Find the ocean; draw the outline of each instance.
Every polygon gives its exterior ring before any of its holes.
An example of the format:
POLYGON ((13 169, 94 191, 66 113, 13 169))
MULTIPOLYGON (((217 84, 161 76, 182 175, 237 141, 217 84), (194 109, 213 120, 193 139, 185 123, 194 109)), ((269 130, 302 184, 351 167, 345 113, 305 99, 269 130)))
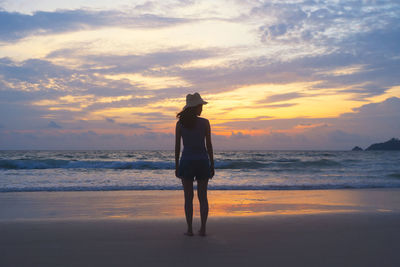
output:
MULTIPOLYGON (((296 189, 300 190, 317 189, 366 188, 400 188, 400 151, 262 151, 216 151, 215 156, 216 176, 209 182, 209 190, 275 190, 296 189)), ((100 191, 123 190, 174 190, 181 189, 180 180, 174 176, 174 151, 0 151, 0 192, 49 191, 100 191)))

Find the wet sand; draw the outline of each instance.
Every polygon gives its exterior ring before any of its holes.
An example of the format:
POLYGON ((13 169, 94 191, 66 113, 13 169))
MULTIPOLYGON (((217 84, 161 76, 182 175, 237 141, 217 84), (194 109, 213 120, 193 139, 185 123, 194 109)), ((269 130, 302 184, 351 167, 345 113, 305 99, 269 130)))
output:
MULTIPOLYGON (((213 211, 210 215, 207 237, 188 237, 183 235, 185 224, 182 208, 183 202, 181 192, 171 191, 125 192, 70 192, 8 193, 0 194, 0 266, 284 266, 400 266, 400 204, 400 189, 377 189, 373 190, 252 191, 230 192, 210 191, 210 206, 213 211)), ((199 218, 195 216, 194 229, 199 227, 199 218)))

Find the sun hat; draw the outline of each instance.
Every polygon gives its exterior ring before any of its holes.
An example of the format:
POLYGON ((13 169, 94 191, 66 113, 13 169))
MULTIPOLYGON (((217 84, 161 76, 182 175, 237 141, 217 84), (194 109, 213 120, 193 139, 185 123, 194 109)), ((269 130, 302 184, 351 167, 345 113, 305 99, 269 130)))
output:
POLYGON ((194 94, 187 94, 186 99, 186 104, 183 109, 185 109, 190 107, 194 107, 201 104, 206 104, 209 102, 204 101, 201 97, 199 93, 195 92, 194 94))

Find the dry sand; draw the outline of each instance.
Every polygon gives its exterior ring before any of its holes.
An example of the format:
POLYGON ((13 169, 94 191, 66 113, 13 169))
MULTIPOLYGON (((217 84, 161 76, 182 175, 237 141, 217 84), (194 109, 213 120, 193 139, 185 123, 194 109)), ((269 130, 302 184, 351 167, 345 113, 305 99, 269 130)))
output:
MULTIPOLYGON (((400 266, 400 214, 398 210, 399 190, 328 190, 324 191, 276 192, 255 192, 254 204, 264 194, 279 196, 280 209, 265 214, 265 209, 258 213, 259 207, 253 208, 255 216, 245 216, 252 207, 251 203, 244 201, 243 210, 242 216, 229 216, 229 213, 211 216, 208 226, 208 237, 197 236, 191 237, 184 236, 185 225, 183 214, 179 217, 156 214, 153 218, 147 217, 133 216, 123 219, 93 215, 89 217, 71 216, 67 218, 60 215, 52 217, 43 212, 35 218, 30 215, 28 219, 16 210, 10 215, 9 209, 17 207, 27 199, 41 199, 45 194, 46 204, 40 205, 41 201, 37 200, 34 205, 38 211, 42 208, 51 213, 53 204, 60 210, 61 203, 52 203, 56 199, 69 200, 67 207, 74 210, 74 198, 76 207, 86 204, 88 210, 93 208, 87 198, 95 195, 100 199, 103 192, 96 192, 92 195, 82 192, 81 198, 67 192, 54 194, 39 193, 30 195, 26 193, 12 194, 0 194, 1 211, 4 216, 0 215, 0 266, 185 266, 400 266), (329 199, 325 204, 334 203, 353 208, 340 211, 330 207, 324 211, 319 207, 313 211, 303 201, 318 197, 329 199), (343 201, 343 195, 364 195, 364 202, 358 197, 352 203, 343 201), (302 196, 295 207, 288 205, 294 201, 288 196, 302 196), (285 202, 289 208, 284 209, 285 202), (15 202, 14 206, 8 204, 15 202)), ((227 210, 232 210, 222 199, 228 199, 229 194, 240 194, 240 192, 213 192, 213 199, 227 210)), ((174 200, 180 207, 180 192, 166 193, 168 199, 173 195, 179 198, 174 200)), ((264 201, 269 199, 273 206, 273 198, 265 197, 264 201)), ((117 199, 121 192, 115 194, 113 199, 117 199)), ((244 196, 252 192, 242 192, 244 196)), ((195 218, 195 228, 199 219, 195 218)), ((147 192, 143 195, 156 194, 147 192)), ((100 205, 104 209, 104 203, 100 205)))

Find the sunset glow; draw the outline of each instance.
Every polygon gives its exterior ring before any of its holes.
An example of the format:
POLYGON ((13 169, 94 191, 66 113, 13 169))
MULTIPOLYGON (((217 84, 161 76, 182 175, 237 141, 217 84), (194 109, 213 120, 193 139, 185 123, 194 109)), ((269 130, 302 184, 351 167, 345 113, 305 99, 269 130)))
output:
POLYGON ((124 137, 127 143, 123 146, 106 143, 107 149, 172 149, 176 115, 185 104, 185 95, 198 91, 209 104, 205 106, 202 115, 210 120, 217 149, 345 149, 398 136, 400 109, 400 25, 400 5, 396 0, 377 3, 373 1, 321 1, 313 4, 307 1, 166 1, 158 2, 136 1, 37 1, 33 4, 23 0, 11 1, 0 1, 0 19, 2 23, 0 34, 0 149, 34 148, 39 149, 79 149, 83 136, 91 136, 91 143, 104 145, 104 139, 124 137), (48 143, 48 135, 57 137, 48 143))

